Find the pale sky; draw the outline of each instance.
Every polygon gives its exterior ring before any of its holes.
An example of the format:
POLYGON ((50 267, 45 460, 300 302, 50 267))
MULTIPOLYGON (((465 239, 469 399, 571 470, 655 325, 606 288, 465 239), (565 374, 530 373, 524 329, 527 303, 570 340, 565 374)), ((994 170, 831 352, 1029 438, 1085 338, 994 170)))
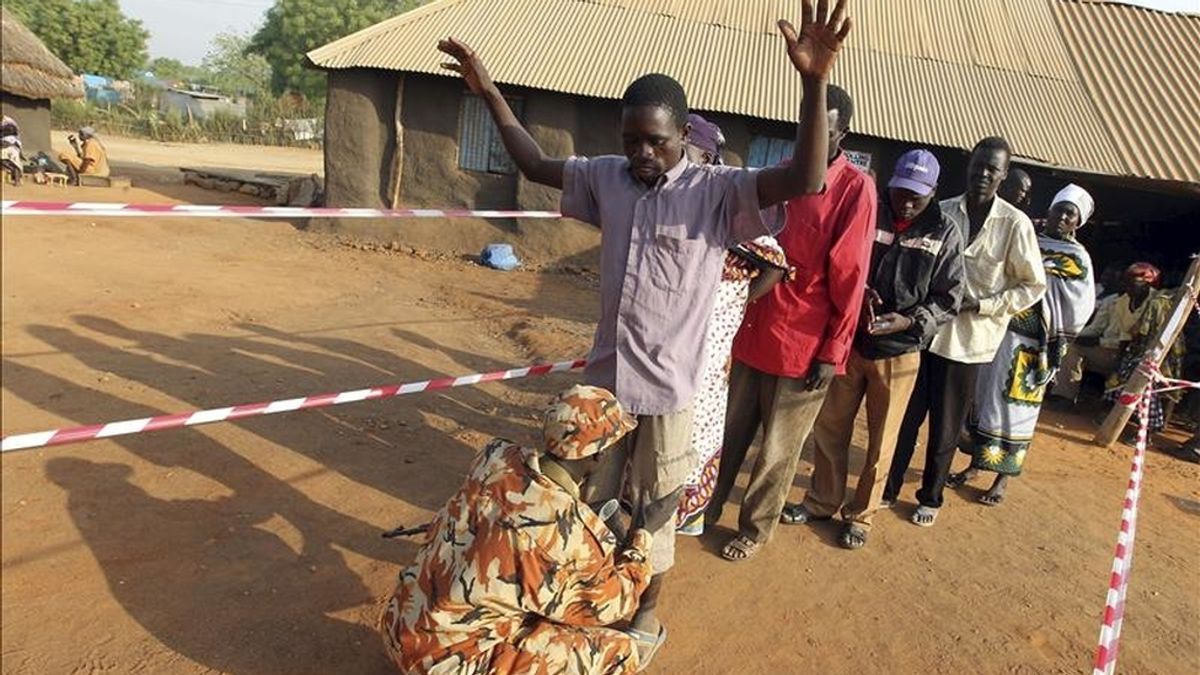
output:
MULTIPOLYGON (((222 32, 252 33, 259 27, 267 9, 274 4, 274 0, 120 0, 120 5, 126 14, 140 20, 150 32, 149 49, 151 58, 162 56, 174 58, 191 65, 197 65, 204 56, 213 37, 222 32)), ((1166 11, 1187 11, 1200 13, 1200 0, 1121 0, 1130 4, 1136 4, 1166 11)))
POLYGON ((212 38, 221 32, 253 33, 261 24, 267 10, 274 4, 274 0, 118 0, 125 15, 140 20, 150 33, 148 46, 150 57, 171 57, 190 65, 198 65, 205 55, 212 38))

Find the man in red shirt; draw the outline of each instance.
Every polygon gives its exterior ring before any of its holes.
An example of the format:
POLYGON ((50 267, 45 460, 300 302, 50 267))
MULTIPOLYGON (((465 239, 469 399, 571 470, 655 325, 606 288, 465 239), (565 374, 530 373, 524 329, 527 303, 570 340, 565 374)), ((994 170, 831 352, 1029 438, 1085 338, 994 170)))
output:
POLYGON ((849 163, 839 147, 849 128, 854 105, 845 90, 830 84, 827 90, 829 149, 825 191, 792 199, 787 203, 787 226, 777 238, 797 274, 794 280, 776 285, 769 294, 749 306, 734 345, 723 453, 714 495, 706 515, 706 523, 717 523, 749 448, 762 425, 765 437, 751 474, 739 518, 739 533, 721 550, 724 558, 735 561, 751 557, 770 537, 779 520, 804 445, 833 376, 844 374, 863 298, 876 217, 876 191, 869 176, 849 163))

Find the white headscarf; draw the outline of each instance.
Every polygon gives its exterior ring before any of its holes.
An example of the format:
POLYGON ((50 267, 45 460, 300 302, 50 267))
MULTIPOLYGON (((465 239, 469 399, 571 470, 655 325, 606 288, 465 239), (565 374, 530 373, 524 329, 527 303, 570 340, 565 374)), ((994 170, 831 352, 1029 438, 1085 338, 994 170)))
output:
POLYGON ((1068 202, 1076 206, 1080 214, 1080 227, 1087 223, 1094 211, 1094 201, 1091 195, 1081 187, 1075 184, 1069 184, 1058 192, 1052 200, 1051 207, 1056 204, 1063 202, 1068 202))

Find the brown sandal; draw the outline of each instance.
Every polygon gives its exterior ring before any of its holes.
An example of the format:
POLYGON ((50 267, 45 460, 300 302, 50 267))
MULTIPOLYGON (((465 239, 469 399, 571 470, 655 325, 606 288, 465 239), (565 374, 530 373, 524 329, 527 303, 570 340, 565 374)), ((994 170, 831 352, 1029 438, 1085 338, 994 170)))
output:
POLYGON ((744 561, 754 556, 763 545, 743 535, 738 535, 730 540, 722 550, 721 554, 724 559, 733 562, 739 562, 744 561))

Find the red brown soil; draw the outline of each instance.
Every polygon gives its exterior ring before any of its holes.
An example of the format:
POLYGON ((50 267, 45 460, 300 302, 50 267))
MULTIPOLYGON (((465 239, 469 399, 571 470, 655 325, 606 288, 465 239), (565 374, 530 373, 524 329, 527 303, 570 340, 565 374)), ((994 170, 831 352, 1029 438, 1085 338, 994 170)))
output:
MULTIPOLYGON (((410 543, 380 539, 382 530, 422 522, 457 487, 472 453, 494 434, 527 439, 539 406, 574 376, 553 376, 5 455, 2 461, 2 667, 4 673, 390 673, 373 626, 380 603, 415 550, 410 543)), ((576 274, 489 271, 453 256, 364 249, 276 221, 8 217, 3 220, 2 411, 5 434, 494 369, 585 354, 597 305, 594 279, 576 274)), ((1025 476, 1012 483, 1007 502, 994 510, 975 504, 976 487, 952 493, 935 529, 917 529, 903 520, 912 503, 880 517, 867 549, 849 553, 836 547, 834 527, 782 528, 754 560, 730 565, 715 554, 729 531, 683 541, 662 609, 671 637, 651 671, 659 673, 1078 673, 1090 670, 1128 471, 1129 447, 1092 447, 1088 419, 1047 412, 1025 476)), ((1150 452, 1120 664, 1122 673, 1185 674, 1200 670, 1200 467, 1150 452)), ((147 183, 154 191, 75 190, 70 198, 103 201, 215 201, 219 195, 147 183)), ((4 198, 61 199, 61 189, 6 189, 4 198)), ((811 465, 803 463, 794 496, 802 494, 811 465)))

